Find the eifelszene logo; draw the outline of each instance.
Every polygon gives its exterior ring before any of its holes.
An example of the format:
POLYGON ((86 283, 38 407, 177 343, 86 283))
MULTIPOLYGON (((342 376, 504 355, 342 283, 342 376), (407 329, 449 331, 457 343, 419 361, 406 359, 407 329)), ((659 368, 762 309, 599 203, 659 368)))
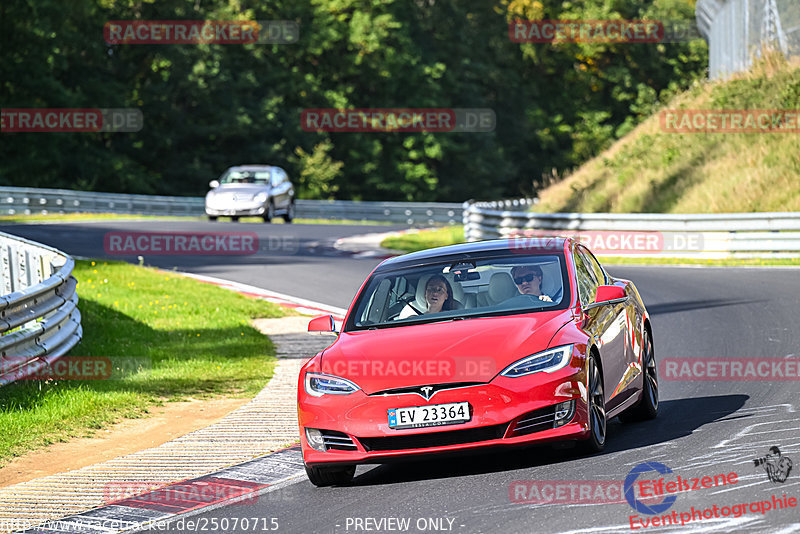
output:
POLYGON ((777 446, 772 446, 766 456, 754 459, 754 463, 755 467, 763 466, 767 474, 769 480, 774 483, 784 483, 788 477, 793 465, 792 460, 782 454, 777 446))
POLYGON ((632 508, 638 512, 653 515, 659 514, 667 510, 676 502, 677 495, 670 495, 664 498, 662 502, 654 504, 644 504, 636 498, 634 490, 634 485, 641 474, 653 471, 663 475, 672 473, 672 470, 664 464, 657 462, 646 462, 638 465, 633 468, 626 477, 624 484, 624 494, 625 498, 632 508))

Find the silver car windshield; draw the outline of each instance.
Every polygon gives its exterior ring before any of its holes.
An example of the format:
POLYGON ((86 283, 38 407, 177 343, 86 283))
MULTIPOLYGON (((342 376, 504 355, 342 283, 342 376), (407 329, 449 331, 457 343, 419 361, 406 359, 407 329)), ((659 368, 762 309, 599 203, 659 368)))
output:
POLYGON ((270 179, 270 170, 264 170, 262 171, 228 171, 220 178, 220 184, 268 184, 270 179))
POLYGON ((418 323, 550 310, 565 307, 569 299, 568 283, 563 283, 566 276, 562 255, 542 255, 516 258, 495 258, 457 263, 428 264, 375 274, 360 295, 353 315, 348 321, 347 329, 385 328, 418 323))

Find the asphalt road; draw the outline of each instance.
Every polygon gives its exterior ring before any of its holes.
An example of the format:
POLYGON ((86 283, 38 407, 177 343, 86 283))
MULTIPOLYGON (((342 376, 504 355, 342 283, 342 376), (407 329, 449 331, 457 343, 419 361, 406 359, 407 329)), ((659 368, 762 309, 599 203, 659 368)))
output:
MULTIPOLYGON (((800 507, 756 511, 749 503, 786 498, 800 499, 800 427, 797 412, 798 382, 767 379, 740 381, 670 381, 661 376, 661 408, 657 420, 627 425, 612 420, 605 453, 581 457, 575 450, 545 446, 399 464, 360 467, 351 487, 317 488, 304 479, 261 496, 256 504, 226 506, 197 516, 210 532, 260 532, 307 533, 396 532, 518 533, 541 532, 800 532, 800 507), (637 512, 607 484, 613 481, 617 489, 636 465, 653 461, 671 468, 672 474, 643 473, 639 479, 672 481, 736 473, 735 482, 725 486, 680 492, 672 506, 655 516, 637 512), (772 482, 754 459, 765 456, 772 445, 796 463, 785 482, 772 482), (640 522, 676 512, 676 517, 698 511, 712 514, 727 507, 731 516, 694 521, 675 527, 645 526, 640 522), (591 499, 579 493, 573 503, 569 493, 591 487, 591 499), (535 497, 534 486, 548 503, 531 502, 535 497), (746 513, 734 517, 744 504, 746 513)), ((800 306, 800 270, 790 269, 611 267, 609 273, 635 281, 652 317, 656 358, 781 358, 798 355, 797 331, 800 306)), ((342 257, 325 249, 335 237, 375 231, 375 227, 252 225, 260 235, 294 235, 301 244, 295 254, 212 258, 146 257, 147 263, 227 278, 345 308, 363 279, 379 260, 342 257)), ((73 254, 102 256, 102 232, 131 228, 128 222, 14 227, 11 232, 52 244, 73 254)), ((190 230, 171 222, 170 231, 190 230)))
POLYGON ((359 286, 380 260, 373 258, 359 258, 344 254, 334 249, 333 244, 338 238, 369 233, 380 233, 406 228, 398 226, 333 225, 240 223, 196 221, 110 221, 57 224, 1 225, 0 230, 55 247, 75 256, 111 259, 138 263, 138 256, 142 256, 145 265, 222 278, 347 309, 359 286), (186 233, 255 233, 258 239, 258 250, 253 254, 223 255, 205 255, 119 254, 127 251, 123 246, 112 249, 112 243, 105 240, 106 234, 119 232, 186 233))

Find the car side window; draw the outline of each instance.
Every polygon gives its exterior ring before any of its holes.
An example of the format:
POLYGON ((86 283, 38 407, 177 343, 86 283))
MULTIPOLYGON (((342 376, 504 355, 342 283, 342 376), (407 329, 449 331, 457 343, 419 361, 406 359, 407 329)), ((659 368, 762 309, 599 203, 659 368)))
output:
POLYGON ((271 174, 270 185, 273 187, 277 187, 281 182, 281 170, 276 167, 271 167, 271 174))
POLYGON ((586 305, 594 302, 594 297, 598 284, 591 269, 587 266, 585 257, 577 250, 573 252, 573 259, 575 263, 579 297, 582 305, 586 305))
POLYGON ((599 286, 607 283, 607 279, 606 274, 602 267, 593 255, 593 254, 583 247, 579 246, 578 248, 579 254, 584 257, 584 262, 589 269, 594 274, 594 278, 599 286))

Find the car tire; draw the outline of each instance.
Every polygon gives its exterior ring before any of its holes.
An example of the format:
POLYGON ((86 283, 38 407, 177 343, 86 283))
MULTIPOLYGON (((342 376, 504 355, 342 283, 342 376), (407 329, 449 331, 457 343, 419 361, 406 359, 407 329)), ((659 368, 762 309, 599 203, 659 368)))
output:
POLYGON ((642 397, 638 403, 624 412, 619 416, 620 420, 625 423, 642 421, 656 418, 658 410, 658 404, 659 402, 657 364, 654 354, 652 339, 649 332, 645 331, 643 338, 643 350, 644 354, 643 371, 643 380, 642 397))
POLYGON ((343 467, 333 467, 309 466, 305 466, 307 475, 311 483, 318 487, 323 487, 337 485, 342 485, 350 483, 353 479, 355 472, 356 466, 354 465, 343 467))
POLYGON ((286 212, 283 216, 284 221, 287 223, 291 223, 293 220, 295 216, 295 205, 294 200, 292 200, 287 208, 286 212))
POLYGON ((262 217, 264 222, 266 223, 270 223, 274 217, 275 215, 275 210, 274 205, 272 201, 270 201, 267 207, 266 211, 262 217))
POLYGON ((239 220, 239 216, 232 216, 231 218, 232 222, 237 222, 238 224, 239 220))
POLYGON ((208 216, 209 221, 213 222, 217 221, 218 217, 216 216, 208 216))
POLYGON ((588 453, 593 453, 600 452, 605 448, 607 433, 607 420, 605 406, 605 397, 603 387, 603 380, 601 368, 596 363, 594 355, 590 355, 587 361, 587 393, 588 407, 589 437, 582 443, 584 451, 588 453))

